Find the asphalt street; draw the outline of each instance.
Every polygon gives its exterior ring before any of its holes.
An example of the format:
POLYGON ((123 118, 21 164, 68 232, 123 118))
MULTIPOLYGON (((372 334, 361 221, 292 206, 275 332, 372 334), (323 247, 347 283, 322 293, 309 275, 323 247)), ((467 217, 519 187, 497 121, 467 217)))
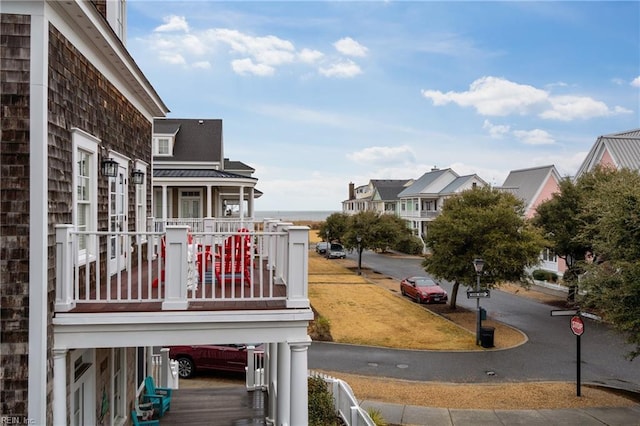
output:
MULTIPOLYGON (((485 350, 470 352, 455 352, 400 350, 318 342, 313 342, 308 355, 309 368, 422 381, 442 381, 458 383, 478 383, 530 381, 575 381, 577 372, 577 338, 569 328, 569 317, 551 317, 550 311, 559 308, 497 290, 492 290, 490 298, 481 299, 481 306, 485 308, 490 317, 521 330, 528 338, 527 342, 519 347, 503 350, 485 350)), ((595 321, 585 320, 585 333, 580 337, 581 353, 581 382, 596 384, 640 392, 640 360, 628 361, 624 356, 632 348, 625 344, 623 337, 606 325, 595 321)), ((364 251, 362 266, 399 280, 410 275, 426 274, 420 265, 420 259, 393 257, 364 251)), ((466 298, 466 288, 461 286, 458 296, 458 306, 475 309, 476 300, 466 298)), ((450 293, 452 284, 443 282, 443 287, 450 293)))

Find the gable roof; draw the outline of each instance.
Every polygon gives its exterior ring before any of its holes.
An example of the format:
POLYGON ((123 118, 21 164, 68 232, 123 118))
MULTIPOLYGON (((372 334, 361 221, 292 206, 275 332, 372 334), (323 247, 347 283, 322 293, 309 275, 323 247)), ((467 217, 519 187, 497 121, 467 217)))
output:
POLYGON ((576 173, 576 179, 583 174, 592 170, 602 161, 604 155, 608 153, 618 169, 623 168, 627 168, 633 170, 640 170, 640 127, 639 129, 599 136, 576 173))
POLYGON ((499 189, 510 192, 520 199, 525 203, 526 212, 534 205, 549 178, 552 177, 558 182, 562 179, 554 165, 543 166, 511 171, 503 184, 499 189))
POLYGON ((476 180, 484 186, 487 186, 488 184, 476 174, 461 176, 457 178, 440 191, 440 194, 443 195, 453 194, 460 191, 465 185, 471 181, 476 180))
POLYGON ((406 184, 412 180, 410 179, 405 179, 401 180, 370 180, 374 188, 374 195, 376 192, 378 197, 373 196, 372 198, 377 198, 384 201, 385 200, 389 201, 393 200, 397 200, 398 195, 401 191, 405 189, 406 184))
POLYGON ((448 174, 452 175, 452 180, 459 177, 452 169, 436 169, 425 173, 418 179, 398 194, 398 198, 405 197, 409 197, 427 194, 435 194, 440 192, 442 188, 441 188, 436 191, 437 188, 429 188, 440 178, 448 174))
POLYGON ((223 163, 222 119, 183 119, 161 118, 159 119, 154 119, 154 135, 163 134, 176 136, 174 144, 172 157, 154 156, 154 161, 158 161, 187 162, 191 161, 200 162, 210 162, 223 163))

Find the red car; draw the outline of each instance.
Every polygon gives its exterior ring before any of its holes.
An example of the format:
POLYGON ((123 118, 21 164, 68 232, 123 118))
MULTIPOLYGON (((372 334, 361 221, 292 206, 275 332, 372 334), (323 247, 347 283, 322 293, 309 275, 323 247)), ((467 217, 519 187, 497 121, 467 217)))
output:
MULTIPOLYGON (((199 370, 210 370, 240 372, 244 372, 247 365, 247 345, 229 344, 231 345, 208 345, 186 346, 174 346, 169 348, 169 358, 178 361, 178 373, 180 378, 190 378, 199 370)), ((255 350, 259 357, 263 357, 263 345, 255 345, 255 350)))
POLYGON ((448 299, 447 293, 439 284, 429 277, 421 276, 414 276, 412 277, 408 277, 401 281, 400 287, 402 295, 411 297, 418 303, 446 303, 448 299))

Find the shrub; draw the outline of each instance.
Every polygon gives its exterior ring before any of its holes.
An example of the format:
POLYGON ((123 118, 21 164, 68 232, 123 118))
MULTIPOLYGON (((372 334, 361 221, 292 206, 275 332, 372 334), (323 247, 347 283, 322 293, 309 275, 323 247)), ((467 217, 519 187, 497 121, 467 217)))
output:
POLYGON ((388 426, 388 424, 383 417, 381 412, 380 411, 376 409, 371 408, 368 410, 368 414, 370 418, 375 424, 377 426, 388 426))
POLYGON ((309 426, 336 426, 340 425, 337 414, 334 408, 333 398, 327 387, 326 381, 319 377, 308 377, 308 414, 309 426))
POLYGON ((423 245, 422 240, 418 237, 413 235, 409 235, 400 239, 395 245, 394 249, 403 253, 413 255, 417 255, 422 254, 423 249, 423 245))
POLYGON ((553 282, 553 283, 557 282, 559 276, 555 273, 550 271, 539 269, 537 269, 532 272, 532 275, 535 280, 542 281, 553 282))
POLYGON ((319 341, 333 341, 331 334, 330 327, 330 322, 327 318, 322 316, 318 316, 310 323, 309 334, 312 340, 319 341))

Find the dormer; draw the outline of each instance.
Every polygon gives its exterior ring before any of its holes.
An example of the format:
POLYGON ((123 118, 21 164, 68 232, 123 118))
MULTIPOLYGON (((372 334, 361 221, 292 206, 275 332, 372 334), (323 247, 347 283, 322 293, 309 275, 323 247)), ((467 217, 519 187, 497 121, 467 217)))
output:
POLYGON ((153 156, 160 157, 172 157, 175 140, 175 134, 156 134, 153 138, 153 156))

